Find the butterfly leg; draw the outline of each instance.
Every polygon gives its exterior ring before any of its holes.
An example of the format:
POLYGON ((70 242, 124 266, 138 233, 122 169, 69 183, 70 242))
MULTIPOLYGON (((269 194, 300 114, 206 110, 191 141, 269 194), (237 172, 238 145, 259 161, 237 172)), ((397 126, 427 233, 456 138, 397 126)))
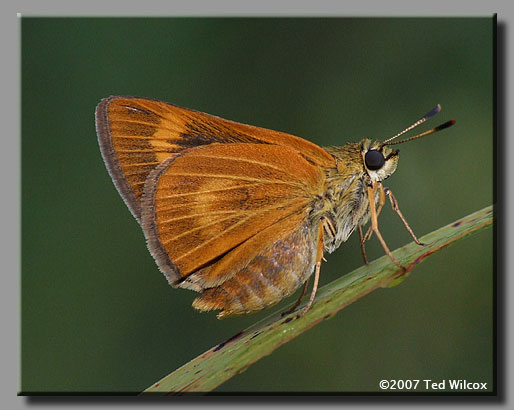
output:
MULTIPOLYGON (((380 214, 383 207, 385 203, 385 195, 386 195, 383 188, 381 184, 379 184, 380 191, 379 192, 379 205, 376 212, 377 216, 377 220, 380 214)), ((370 239, 373 232, 372 227, 370 226, 367 231, 363 239, 363 243, 364 242, 370 239)), ((376 191, 377 187, 374 187, 374 194, 376 191)))
POLYGON ((321 263, 323 256, 323 250, 324 246, 323 237, 323 220, 321 220, 319 225, 318 232, 318 242, 316 260, 314 276, 314 281, 313 286, 309 300, 304 308, 300 311, 299 315, 301 316, 305 314, 310 308, 314 300, 317 290, 318 286, 321 263))
MULTIPOLYGON (((385 194, 389 197, 391 204, 392 208, 398 215, 402 221, 405 227, 417 245, 425 246, 427 245, 421 242, 420 242, 414 233, 405 219, 399 208, 398 203, 395 197, 389 188, 385 188, 385 194)), ((381 189, 384 190, 384 188, 381 189)))
MULTIPOLYGON (((314 300, 317 290, 318 286, 321 263, 323 259, 323 249, 324 245, 323 240, 323 219, 319 223, 318 233, 317 248, 315 268, 314 277, 314 282, 310 297, 308 302, 304 308, 298 313, 298 317, 300 317, 307 312, 310 308, 314 300)), ((303 284, 303 288, 299 298, 293 307, 282 315, 283 316, 291 313, 300 305, 301 301, 304 296, 306 292, 307 286, 309 279, 303 284)))
POLYGON ((363 236, 362 228, 360 224, 358 227, 359 238, 361 251, 361 253, 365 264, 368 265, 368 262, 365 249, 365 243, 364 245, 365 240, 363 236))
POLYGON ((310 277, 305 281, 305 282, 302 288, 302 290, 299 297, 293 307, 287 311, 282 313, 282 316, 285 316, 295 311, 298 306, 300 305, 302 300, 305 295, 308 285, 310 277))
POLYGON ((382 187, 380 183, 376 182, 372 187, 367 187, 371 219, 371 228, 376 235, 380 242, 385 252, 395 264, 399 267, 405 272, 406 268, 401 265, 394 257, 389 249, 378 228, 378 224, 377 213, 375 206, 375 201, 374 201, 376 190, 382 187))

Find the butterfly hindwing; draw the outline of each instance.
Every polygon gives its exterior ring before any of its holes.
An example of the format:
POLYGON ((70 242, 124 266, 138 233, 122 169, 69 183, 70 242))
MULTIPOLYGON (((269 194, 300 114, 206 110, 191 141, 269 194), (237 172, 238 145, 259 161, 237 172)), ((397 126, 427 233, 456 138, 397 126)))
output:
POLYGON ((289 232, 282 232, 281 223, 294 217, 295 224, 287 224, 290 230, 306 219, 314 203, 321 198, 323 192, 324 174, 320 168, 311 164, 295 150, 285 146, 254 144, 214 144, 188 150, 163 162, 151 173, 145 186, 142 201, 142 226, 150 249, 160 268, 172 284, 199 290, 222 283, 242 268, 254 257, 273 245, 277 239, 289 232))
MULTIPOLYGON (((289 296, 308 279, 314 270, 318 244, 318 234, 315 224, 309 219, 299 214, 294 214, 259 233, 256 237, 268 235, 272 246, 264 250, 250 260, 248 264, 220 285, 201 289, 201 294, 194 300, 193 305, 196 309, 203 311, 214 310, 220 310, 217 317, 221 319, 234 315, 254 312, 272 306, 284 298, 289 296)), ((246 243, 240 247, 244 252, 246 243)))

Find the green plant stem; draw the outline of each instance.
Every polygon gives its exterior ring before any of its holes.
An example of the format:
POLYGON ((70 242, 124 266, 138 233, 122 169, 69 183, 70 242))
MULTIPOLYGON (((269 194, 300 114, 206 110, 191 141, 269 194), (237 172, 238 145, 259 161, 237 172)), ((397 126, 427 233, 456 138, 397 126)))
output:
MULTIPOLYGON (((188 392, 207 393, 235 375, 246 370, 249 366, 312 327, 329 318, 345 307, 378 288, 394 286, 408 277, 386 255, 365 265, 319 289, 314 303, 309 311, 300 318, 296 312, 283 316, 279 311, 205 352, 168 375, 145 390, 142 394, 179 394, 188 392)), ((403 265, 407 267, 407 273, 427 257, 453 243, 492 224, 493 220, 493 207, 489 206, 420 238, 427 246, 421 246, 411 243, 393 252, 394 257, 403 265)), ((285 313, 291 306, 284 308, 285 313)))

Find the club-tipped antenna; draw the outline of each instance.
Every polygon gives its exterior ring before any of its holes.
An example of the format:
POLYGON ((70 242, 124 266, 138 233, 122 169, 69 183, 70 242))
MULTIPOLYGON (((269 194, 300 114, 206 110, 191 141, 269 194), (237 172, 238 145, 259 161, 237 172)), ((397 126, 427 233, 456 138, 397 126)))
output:
POLYGON ((391 138, 388 139, 383 142, 384 145, 394 145, 389 143, 390 142, 409 131, 423 123, 441 111, 441 107, 439 103, 433 109, 426 113, 426 114, 413 124, 391 138))
POLYGON ((448 121, 432 129, 419 134, 409 138, 404 139, 399 141, 391 142, 384 144, 385 145, 394 145, 414 140, 425 136, 442 130, 451 126, 455 124, 457 120, 452 120, 448 121))

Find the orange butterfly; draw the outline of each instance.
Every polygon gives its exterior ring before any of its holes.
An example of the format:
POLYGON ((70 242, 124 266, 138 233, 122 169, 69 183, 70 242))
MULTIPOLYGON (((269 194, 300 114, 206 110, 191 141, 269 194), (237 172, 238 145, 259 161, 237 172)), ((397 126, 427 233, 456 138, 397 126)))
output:
POLYGON ((393 206, 415 240, 419 243, 402 216, 392 193, 382 187, 381 182, 396 170, 399 151, 393 151, 387 146, 421 137, 452 125, 452 121, 419 135, 395 143, 391 140, 420 124, 440 110, 438 106, 400 134, 384 142, 367 140, 338 147, 324 149, 306 140, 284 133, 239 123, 155 100, 131 97, 110 97, 101 101, 96 110, 97 133, 102 154, 108 170, 120 194, 142 227, 150 251, 171 285, 201 292, 192 305, 199 310, 220 310, 218 318, 257 311, 277 303, 303 285, 302 298, 310 276, 315 272, 315 281, 309 302, 301 313, 307 311, 315 296, 323 251, 332 252, 358 228, 365 263, 364 241, 374 232, 393 261, 400 266, 391 254, 378 229, 377 218, 388 194, 393 206), (371 217, 371 227, 364 236, 361 228, 371 217))

